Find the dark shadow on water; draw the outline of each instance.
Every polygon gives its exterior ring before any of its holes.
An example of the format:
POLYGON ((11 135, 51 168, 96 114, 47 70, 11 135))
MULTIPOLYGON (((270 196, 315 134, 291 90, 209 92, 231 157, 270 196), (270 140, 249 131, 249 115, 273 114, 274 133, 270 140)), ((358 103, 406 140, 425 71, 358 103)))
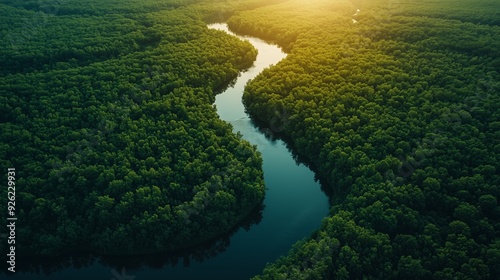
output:
POLYGON ((280 140, 284 142, 287 148, 291 154, 297 165, 302 164, 308 167, 310 170, 314 172, 314 180, 320 183, 321 189, 329 199, 331 206, 332 202, 331 198, 338 195, 330 185, 330 184, 326 179, 319 175, 318 169, 314 163, 306 157, 298 153, 295 145, 291 137, 280 131, 273 130, 268 123, 261 120, 256 116, 252 114, 247 111, 248 116, 249 115, 251 123, 270 141, 274 142, 280 140))
POLYGON ((44 275, 49 276, 49 275, 70 267, 78 269, 92 266, 97 262, 107 267, 120 271, 124 266, 128 269, 136 269, 144 267, 154 269, 159 269, 168 266, 176 266, 181 265, 187 267, 193 262, 201 262, 213 258, 226 251, 230 244, 230 239, 235 233, 241 229, 249 231, 252 226, 261 223, 264 205, 260 204, 243 220, 234 227, 227 233, 197 246, 172 252, 161 253, 145 255, 127 256, 112 256, 100 255, 89 253, 76 253, 68 254, 52 258, 48 257, 42 258, 29 258, 23 259, 19 257, 16 260, 16 271, 27 272, 39 276, 44 275))
POLYGON ((236 77, 230 80, 223 83, 214 90, 216 96, 224 92, 229 88, 233 87, 236 83, 241 74, 239 73, 236 77))
POLYGON ((250 68, 254 66, 254 64, 253 64, 244 69, 239 71, 237 76, 232 79, 222 83, 220 86, 216 87, 214 91, 215 95, 218 95, 223 93, 228 89, 234 86, 243 73, 247 72, 250 68))

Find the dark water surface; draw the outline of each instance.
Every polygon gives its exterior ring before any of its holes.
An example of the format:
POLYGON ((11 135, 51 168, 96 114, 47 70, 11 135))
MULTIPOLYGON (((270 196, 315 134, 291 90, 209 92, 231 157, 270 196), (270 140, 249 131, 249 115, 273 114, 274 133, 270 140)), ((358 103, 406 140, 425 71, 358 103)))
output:
MULTIPOLYGON (((303 164, 297 165, 286 145, 280 140, 270 140, 254 126, 245 111, 241 99, 244 87, 248 80, 253 78, 265 68, 277 63, 286 56, 279 48, 256 38, 240 36, 229 33, 249 41, 258 49, 259 53, 253 67, 242 73, 234 85, 218 95, 215 102, 219 116, 224 120, 232 124, 235 132, 239 131, 245 139, 257 146, 262 155, 266 193, 263 210, 257 212, 240 226, 228 234, 202 246, 174 254, 159 254, 151 256, 123 257, 103 257, 88 255, 79 257, 44 260, 42 265, 32 266, 22 263, 15 265, 24 270, 33 269, 40 271, 28 273, 20 271, 9 279, 104 279, 108 280, 185 279, 226 279, 230 280, 247 279, 261 272, 267 262, 271 262, 287 252, 295 242, 310 235, 315 229, 319 228, 322 218, 328 214, 329 205, 327 197, 321 190, 320 184, 314 180, 314 173, 303 164), (50 274, 45 274, 42 270, 49 270, 50 274)), ((228 32, 226 24, 210 24, 209 28, 222 30, 228 32)))

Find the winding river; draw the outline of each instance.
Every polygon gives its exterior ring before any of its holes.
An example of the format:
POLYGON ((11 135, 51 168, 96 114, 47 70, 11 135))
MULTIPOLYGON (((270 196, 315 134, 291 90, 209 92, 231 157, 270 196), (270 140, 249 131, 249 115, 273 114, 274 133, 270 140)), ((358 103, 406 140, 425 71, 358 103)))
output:
POLYGON ((41 264, 31 268, 32 272, 19 272, 10 279, 133 279, 137 280, 156 279, 213 279, 228 280, 248 279, 252 276, 261 273, 266 263, 270 262, 287 253, 294 243, 309 236, 315 229, 319 228, 322 218, 328 214, 329 204, 327 197, 321 190, 320 184, 315 181, 313 172, 303 164, 297 164, 288 148, 281 140, 271 140, 255 127, 246 113, 241 100, 245 84, 265 68, 277 63, 287 56, 279 47, 267 43, 257 38, 240 36, 230 32, 225 24, 210 24, 208 28, 221 30, 250 42, 258 51, 258 56, 252 67, 241 73, 234 85, 228 88, 216 97, 215 105, 220 118, 232 124, 234 132, 240 132, 246 140, 257 146, 262 155, 266 193, 263 210, 257 213, 257 219, 233 230, 233 232, 212 242, 204 247, 192 249, 186 252, 171 254, 161 254, 149 257, 117 258, 94 256, 75 258, 70 262, 66 260, 48 260, 46 264, 41 264), (49 276, 42 272, 51 266, 49 276))

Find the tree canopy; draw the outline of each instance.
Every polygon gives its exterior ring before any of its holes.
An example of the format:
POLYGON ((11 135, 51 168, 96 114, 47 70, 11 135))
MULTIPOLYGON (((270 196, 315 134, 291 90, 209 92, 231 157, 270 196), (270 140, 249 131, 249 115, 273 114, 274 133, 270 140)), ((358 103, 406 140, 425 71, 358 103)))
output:
POLYGON ((500 140, 499 129, 500 75, 499 4, 495 1, 377 1, 292 1, 239 13, 230 18, 228 23, 234 31, 263 37, 276 42, 289 52, 287 59, 264 71, 246 86, 244 97, 245 106, 255 119, 272 124, 278 112, 287 111, 287 117, 280 132, 287 136, 298 154, 307 158, 332 194, 332 206, 330 216, 324 219, 322 227, 308 239, 297 244, 288 255, 267 266, 263 274, 254 279, 423 279, 494 279, 499 273, 500 199, 500 140))
MULTIPOLYGON (((125 1, 29 1, 7 0, 1 2, 0 79, 0 166, 16 168, 16 213, 20 223, 17 234, 19 254, 49 256, 80 250, 112 254, 133 254, 166 251, 194 245, 228 230, 261 202, 264 195, 262 160, 255 148, 232 131, 230 124, 220 121, 212 105, 217 91, 251 65, 257 53, 250 44, 206 27, 206 22, 227 21, 232 30, 278 43, 289 54, 285 60, 266 70, 248 84, 243 97, 246 108, 254 118, 280 130, 300 156, 307 158, 330 193, 333 208, 318 230, 309 238, 297 243, 287 255, 268 265, 256 279, 493 279, 500 274, 500 165, 500 72, 500 7, 497 0, 392 1, 388 0, 337 0, 211 1, 207 0, 125 1)), ((6 205, 7 189, 3 187, 0 205, 6 205)))
MULTIPOLYGON (((228 231, 263 200, 264 192, 261 158, 255 147, 232 132, 232 127, 219 119, 213 104, 217 90, 237 77, 239 71, 252 66, 257 51, 248 43, 218 31, 208 29, 204 20, 218 15, 218 6, 208 1, 131 1, 42 2, 36 1, 4 1, 0 4, 2 19, 0 98, 1 114, 0 166, 16 168, 16 213, 20 223, 17 234, 17 254, 45 256, 83 250, 108 254, 138 254, 172 250, 197 244, 228 231)), ((3 188, 0 203, 6 205, 7 189, 3 188)))

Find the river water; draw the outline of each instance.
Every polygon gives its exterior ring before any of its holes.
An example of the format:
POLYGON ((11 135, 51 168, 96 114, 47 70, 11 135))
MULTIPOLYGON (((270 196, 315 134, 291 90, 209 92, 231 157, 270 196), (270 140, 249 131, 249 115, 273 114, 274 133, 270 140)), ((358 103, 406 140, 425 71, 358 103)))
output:
POLYGON ((257 38, 242 36, 229 32, 226 24, 210 24, 209 28, 221 30, 248 41, 258 50, 258 56, 252 67, 241 73, 234 85, 228 88, 216 97, 215 105, 220 118, 232 124, 234 132, 240 132, 245 139, 257 146, 262 155, 266 194, 263 208, 252 221, 228 234, 204 246, 174 254, 162 254, 124 258, 92 256, 75 257, 70 263, 67 259, 50 260, 32 269, 40 272, 18 272, 10 279, 110 279, 117 280, 176 279, 208 279, 229 280, 248 279, 252 276, 261 273, 266 263, 270 262, 287 253, 294 243, 308 236, 320 226, 322 218, 328 214, 329 204, 327 197, 321 190, 320 184, 315 181, 313 172, 303 164, 297 164, 291 153, 282 141, 269 139, 258 129, 254 126, 245 111, 241 100, 245 84, 264 69, 286 57, 279 47, 267 43, 257 38), (50 274, 44 274, 43 270, 50 270, 50 274))

